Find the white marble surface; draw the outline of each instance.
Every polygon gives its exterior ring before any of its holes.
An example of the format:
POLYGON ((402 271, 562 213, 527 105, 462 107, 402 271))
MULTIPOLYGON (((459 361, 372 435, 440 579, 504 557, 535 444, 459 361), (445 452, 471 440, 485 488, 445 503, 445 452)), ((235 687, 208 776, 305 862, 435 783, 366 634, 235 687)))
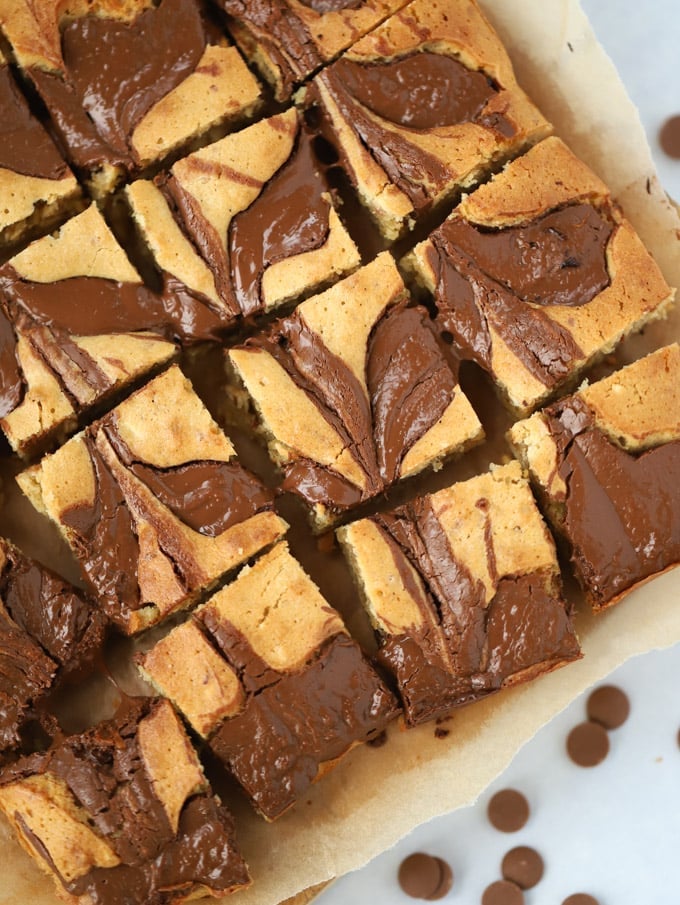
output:
MULTIPOLYGON (((500 877, 500 862, 506 851, 517 845, 531 845, 542 853, 547 868, 540 884, 525 893, 526 905, 558 905, 573 892, 588 892, 602 905, 678 905, 680 901, 680 872, 676 871, 680 836, 680 748, 676 737, 680 726, 680 647, 632 659, 610 678, 628 692, 633 705, 628 723, 610 734, 611 752, 602 764, 592 769, 577 768, 567 757, 564 746, 569 729, 585 717, 585 698, 579 699, 541 731, 474 806, 428 823, 363 869, 338 881, 318 899, 320 905, 402 905, 412 901, 398 888, 397 871, 402 858, 415 851, 424 851, 447 859, 456 874, 453 889, 441 902, 477 905, 486 886, 500 877), (486 817, 486 805, 493 791, 512 786, 524 792, 533 808, 527 827, 512 835, 493 830, 486 817)), ((584 0, 583 4, 600 39, 616 65, 640 113, 663 185, 671 196, 680 201, 680 163, 665 156, 658 143, 658 130, 667 117, 680 112, 680 3, 676 0, 584 0)), ((625 153, 625 148, 614 148, 611 153, 625 153)))
POLYGON ((319 905, 404 905, 415 901, 400 891, 396 876, 401 859, 418 850, 447 859, 456 876, 451 892, 440 901, 445 905, 479 905, 485 886, 500 878, 500 863, 505 852, 518 845, 530 845, 542 854, 546 870, 540 883, 524 893, 526 905, 560 905, 570 893, 585 892, 596 897, 600 905, 677 905, 680 900, 680 872, 676 871, 680 836, 680 748, 676 739, 680 725, 680 646, 631 660, 614 673, 609 680, 628 692, 632 712, 625 725, 609 733, 610 753, 596 768, 581 768, 572 763, 564 750, 568 731, 585 718, 585 698, 580 698, 539 732, 473 807, 463 809, 424 825, 360 871, 340 879, 318 899, 319 905), (527 826, 515 833, 502 833, 493 828, 486 817, 487 801, 496 790, 509 787, 522 791, 532 806, 527 826))

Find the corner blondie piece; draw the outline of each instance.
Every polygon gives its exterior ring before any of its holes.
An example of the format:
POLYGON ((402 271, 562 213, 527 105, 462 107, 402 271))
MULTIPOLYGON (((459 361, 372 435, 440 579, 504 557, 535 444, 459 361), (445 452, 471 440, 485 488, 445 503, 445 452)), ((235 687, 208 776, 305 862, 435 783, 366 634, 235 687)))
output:
POLYGON ((276 99, 282 101, 289 99, 294 88, 320 67, 405 4, 406 0, 304 0, 213 0, 217 5, 231 16, 230 29, 242 51, 273 87, 276 99))
POLYGON ((161 270, 169 272, 186 285, 220 301, 225 325, 268 311, 329 284, 358 266, 361 258, 335 211, 325 176, 314 155, 311 138, 296 111, 292 109, 244 129, 194 153, 174 164, 168 177, 159 178, 157 187, 150 183, 131 185, 127 194, 136 221, 161 270))
POLYGON ((346 630, 342 621, 289 552, 286 543, 281 543, 195 612, 192 620, 177 628, 139 659, 143 674, 178 706, 195 730, 208 740, 209 747, 241 784, 256 808, 269 820, 277 818, 304 794, 312 783, 330 769, 339 758, 357 744, 375 738, 398 713, 397 702, 346 630))
POLYGON ((388 240, 394 240, 430 209, 482 180, 494 165, 516 155, 551 132, 550 125, 518 87, 508 55, 474 0, 415 0, 352 47, 340 59, 317 76, 305 95, 305 104, 317 109, 321 133, 335 148, 359 196, 388 240))
POLYGON ((510 443, 529 471, 549 521, 569 544, 575 574, 595 611, 616 603, 639 584, 680 564, 680 347, 676 344, 659 350, 533 415, 513 426, 509 434, 510 443))
POLYGON ((572 626, 570 607, 561 597, 560 575, 553 541, 535 505, 528 483, 522 476, 519 463, 514 462, 391 511, 339 528, 338 536, 351 567, 380 644, 378 662, 395 675, 408 724, 413 725, 448 713, 454 708, 505 687, 527 681, 580 657, 580 648, 572 626))
POLYGON ((19 746, 21 731, 26 723, 38 716, 34 708, 41 698, 65 677, 86 670, 102 648, 105 622, 101 614, 85 596, 53 572, 27 557, 7 540, 0 538, 0 757, 19 746))
POLYGON ((56 234, 39 239, 0 268, 0 330, 2 334, 0 414, 0 426, 15 451, 24 456, 40 452, 58 436, 63 437, 76 428, 79 417, 111 399, 118 390, 169 361, 176 354, 171 319, 173 300, 146 288, 94 205, 62 226, 56 234))
POLYGON ((300 495, 311 508, 314 528, 323 530, 355 507, 396 483, 427 468, 438 468, 443 460, 483 439, 481 424, 457 382, 457 364, 446 345, 438 339, 426 309, 405 307, 409 297, 391 255, 386 251, 369 264, 325 292, 300 304, 292 315, 277 322, 269 332, 227 352, 234 375, 232 396, 240 407, 254 409, 259 431, 266 439, 271 457, 286 475, 282 488, 300 495))
POLYGON ((71 171, 42 125, 33 114, 17 84, 6 60, 0 50, 0 196, 2 200, 0 207, 0 249, 24 238, 36 229, 46 230, 75 207, 81 196, 81 191, 71 171))
POLYGON ((503 172, 463 200, 448 219, 406 259, 424 286, 434 295, 442 328, 450 333, 462 357, 474 360, 492 376, 504 401, 515 414, 526 415, 575 378, 583 370, 649 321, 666 316, 674 294, 632 227, 614 203, 606 186, 559 140, 551 137, 508 165, 503 172))
POLYGON ((210 789, 195 752, 169 701, 128 698, 115 718, 77 735, 57 740, 49 750, 23 758, 0 773, 0 808, 12 825, 23 848, 54 881, 59 897, 74 905, 121 905, 135 901, 147 905, 169 905, 208 895, 222 895, 250 885, 249 873, 236 845, 232 816, 210 789))
POLYGON ((206 0, 81 0, 67 5, 57 0, 1 0, 0 23, 12 47, 15 58, 31 80, 48 109, 54 129, 72 164, 85 175, 96 198, 104 196, 122 179, 141 170, 219 124, 247 118, 260 104, 260 87, 235 47, 229 47, 220 26, 212 19, 206 0))
POLYGON ((278 539, 288 527, 273 511, 271 494, 237 462, 234 448, 209 414, 178 367, 172 366, 105 416, 16 479, 35 507, 54 521, 72 549, 104 612, 128 634, 156 623, 175 610, 189 604, 220 577, 278 539))

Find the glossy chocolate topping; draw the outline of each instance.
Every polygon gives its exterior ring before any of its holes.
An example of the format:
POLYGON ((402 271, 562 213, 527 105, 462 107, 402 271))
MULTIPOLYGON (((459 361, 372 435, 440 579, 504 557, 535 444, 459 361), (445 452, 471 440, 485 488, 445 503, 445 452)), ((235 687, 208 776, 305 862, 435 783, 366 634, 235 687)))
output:
POLYGON ((445 225, 446 239, 471 259, 484 274, 523 301, 542 306, 561 305, 580 306, 586 304, 607 287, 610 281, 606 258, 606 248, 612 233, 613 225, 590 204, 573 204, 548 213, 525 225, 492 230, 480 228, 464 220, 450 220, 445 225))
POLYGON ((16 338, 13 326, 1 304, 0 306, 0 418, 4 418, 19 405, 24 396, 25 386, 16 351, 16 338))
MULTIPOLYGON (((363 64, 343 59, 335 63, 319 77, 331 95, 346 122, 396 186, 404 192, 417 210, 426 208, 451 182, 452 172, 445 164, 410 141, 409 130, 426 131, 439 127, 471 122, 493 129, 506 137, 514 135, 514 126, 501 115, 485 117, 484 109, 499 90, 494 82, 482 73, 470 70, 452 58, 426 51, 395 60, 363 64), (376 116, 390 124, 400 127, 399 131, 382 127, 376 116)), ((342 147, 338 147, 332 128, 322 117, 321 132, 335 147, 342 159, 344 155, 342 147)), ((311 104, 319 99, 313 87, 309 94, 311 104)), ((344 159, 348 170, 352 173, 351 161, 344 159)))
POLYGON ((487 104, 499 92, 494 82, 482 72, 470 70, 456 59, 427 51, 392 60, 370 63, 363 63, 342 59, 333 65, 333 70, 349 95, 366 108, 388 122, 421 131, 468 122, 476 122, 487 104))
POLYGON ((164 471, 136 463, 130 466, 130 471, 150 489, 162 504, 168 507, 180 519, 192 529, 207 536, 214 537, 222 533, 232 525, 244 521, 271 504, 272 496, 257 479, 250 475, 238 463, 206 462, 191 463, 164 471))
MULTIPOLYGON (((446 713, 454 707, 479 698, 499 688, 514 675, 535 666, 540 672, 580 655, 567 609, 554 592, 552 578, 540 572, 520 576, 496 577, 495 594, 487 605, 483 586, 454 555, 448 539, 424 498, 389 514, 377 516, 375 520, 390 543, 393 558, 405 586, 421 610, 422 622, 406 631, 383 637, 378 658, 396 677, 405 707, 407 722, 415 723, 446 713), (407 562, 417 571, 424 583, 430 603, 423 607, 421 593, 415 588, 407 562)), ((488 554, 493 572, 493 551, 488 537, 488 554)))
POLYGON ((233 525, 247 520, 263 509, 271 508, 274 496, 257 478, 248 472, 237 462, 197 461, 166 469, 157 468, 136 460, 116 430, 116 412, 108 417, 109 424, 104 428, 107 438, 122 462, 135 476, 147 486, 158 500, 193 530, 205 535, 215 537, 233 525))
POLYGON ((166 273, 161 293, 157 293, 143 285, 85 276, 76 276, 53 283, 32 282, 21 279, 9 263, 0 270, 0 289, 14 305, 10 310, 16 319, 20 310, 37 322, 50 328, 63 346, 65 335, 82 336, 154 331, 168 338, 177 337, 186 342, 213 338, 230 325, 230 316, 218 314, 205 297, 193 293, 183 284, 166 273))
POLYGON ((65 671, 78 668, 84 659, 91 658, 101 646, 103 631, 103 621, 100 614, 70 585, 54 573, 24 556, 14 547, 2 542, 2 549, 6 558, 5 568, 0 576, 0 596, 13 620, 36 640, 51 658, 55 659, 65 671))
POLYGON ((197 3, 192 0, 163 0, 156 6, 150 6, 132 22, 122 22, 93 15, 82 16, 67 23, 62 32, 62 55, 64 63, 64 75, 34 69, 31 74, 61 133, 63 140, 77 165, 90 168, 101 164, 103 160, 131 165, 135 156, 128 143, 134 129, 151 107, 183 81, 196 68, 207 42, 206 28, 197 3))
POLYGON ((303 5, 314 10, 316 12, 322 14, 330 12, 335 12, 346 9, 356 9, 362 5, 363 0, 299 0, 303 5))
MULTIPOLYGON (((139 722, 153 710, 154 704, 150 699, 129 699, 122 715, 80 735, 67 738, 45 753, 25 758, 6 771, 1 781, 10 782, 19 778, 48 773, 65 782, 77 803, 86 811, 93 826, 115 851, 123 863, 113 868, 94 868, 64 887, 73 895, 88 895, 96 905, 128 905, 133 901, 153 905, 166 905, 198 883, 222 893, 248 882, 247 870, 234 846, 233 823, 229 813, 211 797, 200 795, 189 800, 182 809, 177 835, 171 828, 163 804, 145 767, 137 736, 139 722)), ((34 835, 33 839, 48 861, 49 856, 34 835)))
POLYGON ((386 310, 373 329, 368 343, 365 372, 368 394, 348 365, 326 347, 320 336, 307 326, 302 315, 296 313, 280 321, 267 337, 251 341, 275 357, 293 380, 305 390, 340 436, 367 477, 367 487, 363 492, 329 469, 303 458, 297 459, 286 466, 284 489, 298 493, 310 503, 320 503, 337 513, 379 492, 398 479, 402 459, 415 442, 437 422, 452 399, 457 383, 452 367, 432 328, 426 311, 421 308, 407 308, 401 303, 389 307, 386 299, 386 310))
POLYGON ((367 379, 374 425, 373 429, 381 477, 388 484, 398 479, 402 459, 406 453, 441 417, 452 401, 457 385, 457 379, 436 338, 426 311, 422 308, 406 309, 392 308, 380 321, 373 332, 369 345, 367 372, 367 379))
POLYGON ((68 168, 52 141, 37 119, 32 115, 25 99, 19 90, 7 65, 0 65, 0 167, 8 169, 23 175, 52 179, 61 179, 67 175, 68 168))
POLYGON ((492 371, 491 328, 497 333, 530 373, 551 389, 571 374, 574 362, 582 360, 585 356, 568 330, 547 316, 542 306, 528 304, 486 275, 466 252, 461 251, 455 242, 458 225, 448 220, 432 236, 432 246, 428 253, 428 260, 435 274, 435 297, 443 329, 449 331, 462 358, 472 359, 488 371, 492 371))
POLYGON ((298 672, 279 676, 279 680, 249 697, 244 710, 236 717, 226 720, 210 740, 210 747, 241 783, 260 811, 270 819, 277 817, 303 795, 316 778, 321 764, 342 756, 354 743, 365 741, 380 733, 397 712, 396 703, 353 640, 341 633, 325 644, 314 661, 298 672))
POLYGON ((59 516, 64 525, 75 533, 74 546, 85 575, 94 589, 104 611, 113 619, 120 618, 121 610, 137 609, 141 603, 137 577, 137 570, 140 551, 129 508, 119 486, 95 445, 92 435, 86 433, 85 440, 95 473, 95 495, 92 502, 67 509, 59 516))
MULTIPOLYGON (((281 86, 277 93, 280 100, 288 98, 296 84, 305 78, 323 63, 323 58, 312 36, 301 19, 290 7, 288 3, 277 0, 217 0, 218 5, 237 20, 242 20, 254 34, 278 70, 281 86)), ((349 5, 341 0, 311 0, 310 6, 318 12, 331 11, 318 9, 318 5, 330 5, 336 10, 341 3, 343 7, 349 5)))
POLYGON ((311 139, 306 130, 301 129, 292 155, 266 185, 255 201, 245 210, 235 216, 231 223, 229 233, 229 247, 232 285, 240 309, 246 316, 262 309, 261 281, 264 271, 274 263, 321 247, 328 239, 330 202, 321 196, 329 190, 313 152, 311 139))
POLYGON ((680 441, 673 441, 635 456, 623 450, 597 429, 593 415, 579 397, 572 397, 547 409, 548 426, 558 449, 558 472, 567 486, 563 529, 572 546, 572 559, 578 576, 596 606, 602 606, 639 581, 680 561, 680 441))
POLYGON ((51 686, 57 671, 57 666, 43 651, 27 632, 16 624, 0 604, 0 758, 5 749, 15 746, 19 741, 19 731, 28 714, 31 703, 45 693, 51 686))
MULTIPOLYGON (((125 614, 141 605, 137 574, 140 552, 135 525, 130 514, 126 494, 137 497, 135 478, 148 488, 161 505, 167 506, 187 527, 206 536, 212 537, 272 506, 272 494, 237 463, 193 462, 174 468, 159 469, 135 460, 116 430, 116 411, 85 433, 85 442, 94 467, 96 486, 95 498, 89 503, 72 507, 61 514, 61 521, 76 534, 73 543, 86 576, 94 588, 105 612, 114 620, 124 618, 125 614), (95 439, 98 431, 102 432, 121 465, 131 475, 131 483, 123 490, 97 447, 95 439)), ((203 574, 197 566, 192 551, 183 549, 181 533, 163 551, 171 559, 177 580, 188 590, 203 582, 203 574)), ((151 526, 154 520, 153 510, 144 516, 151 526)))

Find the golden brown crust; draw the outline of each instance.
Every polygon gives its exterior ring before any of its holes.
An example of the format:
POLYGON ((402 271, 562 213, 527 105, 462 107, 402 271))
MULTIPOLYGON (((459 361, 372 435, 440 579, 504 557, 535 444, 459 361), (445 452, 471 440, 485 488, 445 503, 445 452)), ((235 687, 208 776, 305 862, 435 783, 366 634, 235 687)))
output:
POLYGON ((170 698, 201 736, 206 737, 223 719, 234 716, 241 710, 245 697, 243 690, 236 673, 210 643, 194 621, 188 621, 172 631, 152 648, 139 657, 137 661, 141 674, 161 693, 170 698))
POLYGON ((606 185, 557 137, 549 137, 506 165, 502 171, 462 200, 457 210, 460 216, 469 221, 487 227, 502 227, 527 222, 554 208, 581 201, 596 204, 609 200, 610 194, 606 185))
MULTIPOLYGON (((290 33, 291 38, 299 30, 300 24, 310 46, 305 48, 308 55, 312 47, 320 63, 329 61, 355 41, 383 21, 392 13, 405 5, 409 0, 366 0, 357 7, 320 13, 298 0, 284 0, 273 5, 275 17, 279 11, 275 7, 284 7, 286 16, 297 20, 290 33)), ((280 101, 288 100, 292 90, 291 83, 301 82, 316 66, 308 68, 303 61, 296 58, 295 47, 290 47, 285 34, 273 33, 264 28, 258 26, 257 22, 248 18, 247 2, 240 17, 230 21, 230 31, 244 54, 273 87, 276 99, 280 101), (273 39, 275 50, 270 46, 273 39)))
MULTIPOLYGON (((397 135, 413 147, 415 155, 420 153, 439 162, 449 175, 443 184, 440 177, 430 179, 426 162, 422 167, 418 178, 432 204, 437 205, 456 192, 475 184, 494 162, 510 157, 549 134, 552 128, 517 85, 510 60, 502 44, 473 0, 448 0, 439 4, 427 0, 415 0, 351 47, 345 55, 348 60, 359 63, 386 61, 425 51, 453 57, 471 70, 485 72, 501 89, 487 108, 488 115, 500 113, 514 126, 514 135, 508 137, 471 122, 419 130, 399 127, 366 110, 366 116, 387 133, 397 135)), ((416 211, 407 195, 394 184, 378 161, 360 141, 338 107, 321 76, 315 83, 328 113, 361 198, 376 219, 384 235, 389 239, 397 238, 416 211)))
POLYGON ((170 468, 201 459, 228 462, 236 455, 230 440, 220 429, 194 391, 190 381, 185 377, 178 366, 172 366, 143 389, 120 404, 115 411, 116 428, 121 438, 136 458, 158 468, 170 468))
POLYGON ((179 85, 154 105, 135 128, 130 141, 139 163, 143 167, 207 131, 214 126, 250 117, 262 103, 260 86, 235 48, 209 44, 205 50, 195 70, 179 85))
MULTIPOLYGON (((96 502, 97 482, 88 442, 93 444, 124 498, 139 547, 137 567, 139 605, 135 610, 122 601, 113 614, 126 633, 135 633, 179 608, 190 605, 199 593, 223 575, 282 537, 288 525, 272 511, 265 508, 232 523, 215 535, 203 534, 186 524, 123 464, 99 423, 88 430, 88 441, 81 433, 16 479, 33 504, 55 522, 69 544, 79 550, 83 542, 76 529, 63 520, 76 507, 88 511, 96 502), (182 582, 178 577, 174 564, 182 562, 182 582)), ((106 418, 136 460, 161 469, 193 462, 231 462, 234 451, 176 366, 135 393, 106 418)))
POLYGON ((346 630, 339 616, 328 604, 314 583, 291 555, 286 542, 280 542, 253 566, 243 569, 236 580, 217 593, 200 610, 202 617, 209 613, 212 623, 223 623, 246 638, 253 651, 266 663, 278 672, 293 672, 304 667, 326 640, 346 630))
POLYGON ((59 70, 63 68, 61 49, 60 27, 68 21, 90 14, 130 22, 141 12, 152 5, 153 0, 38 0, 0 0, 0 24, 9 40, 17 60, 24 69, 33 66, 49 70, 59 70))
POLYGON ((680 439, 680 346, 675 343, 655 352, 598 382, 580 389, 578 394, 586 403, 595 416, 597 426, 615 443, 628 451, 637 452, 672 441, 680 439))
POLYGON ((224 304, 216 289, 214 275, 181 230, 173 216, 161 191, 151 181, 139 180, 126 187, 125 192, 133 216, 160 269, 166 271, 176 277, 189 288, 204 295, 214 304, 223 309, 224 304))
POLYGON ((22 278, 35 282, 48 283, 77 276, 98 277, 122 282, 141 283, 141 279, 113 235, 94 203, 82 213, 68 221, 54 233, 37 240, 10 260, 11 265, 22 278))
MULTIPOLYGON (((489 182, 464 199, 449 217, 450 223, 469 222, 485 227, 499 229, 530 223, 545 214, 572 204, 591 203, 613 226, 606 248, 606 264, 610 282, 588 302, 580 305, 554 304, 540 306, 541 314, 563 329, 578 351, 568 361, 568 374, 549 384, 538 377, 509 345, 496 324, 487 323, 490 341, 489 368, 504 401, 516 415, 524 416, 554 396, 558 389, 575 383, 578 375, 600 358, 613 350, 624 337, 641 329, 646 323, 666 316, 675 295, 632 227, 614 203, 606 186, 558 138, 548 138, 508 165, 489 182)), ((419 244, 406 258, 404 264, 427 290, 437 295, 437 253, 431 238, 419 244)), ((447 302, 443 298, 440 303, 445 309, 447 302)))
POLYGON ((0 240, 8 244, 23 238, 29 231, 36 227, 46 228, 59 218, 74 210, 78 201, 82 195, 81 190, 74 176, 67 170, 62 179, 48 179, 20 174, 8 169, 0 167, 0 196, 4 200, 0 209, 0 240))
POLYGON ((487 603, 493 596, 501 578, 508 576, 520 576, 542 571, 559 575, 554 542, 537 508, 528 483, 518 462, 511 462, 469 480, 444 489, 428 497, 431 507, 459 561, 463 563, 475 580, 480 581, 485 586, 487 603), (481 500, 487 501, 483 507, 479 505, 481 500))

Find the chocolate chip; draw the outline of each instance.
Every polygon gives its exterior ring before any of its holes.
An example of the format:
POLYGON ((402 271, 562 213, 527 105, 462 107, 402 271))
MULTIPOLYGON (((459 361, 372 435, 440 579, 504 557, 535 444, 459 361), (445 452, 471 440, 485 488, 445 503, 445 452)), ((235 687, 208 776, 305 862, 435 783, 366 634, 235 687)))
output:
POLYGON ((507 852, 502 861, 501 871, 505 880, 511 881, 524 890, 529 889, 536 885, 543 876, 544 864, 542 857, 535 849, 527 846, 519 846, 507 852))
POLYGON ((611 730, 620 727, 628 718, 630 711, 630 700, 623 690, 613 685, 604 685, 595 689, 587 699, 587 713, 589 720, 600 724, 606 729, 611 730))
POLYGON ((522 891, 515 883, 505 880, 501 880, 493 883, 486 888, 482 896, 481 905, 524 905, 524 896, 522 891))
POLYGON ((588 894, 582 893, 577 893, 571 895, 562 902, 562 905, 599 905, 598 900, 588 894))
POLYGON ((513 789, 504 789, 494 794, 490 800, 487 809, 488 819, 495 828, 503 832, 515 832, 522 828, 527 822, 529 815, 529 806, 527 800, 523 794, 513 789))
POLYGON ((448 863, 443 859, 423 853, 414 853, 403 860, 400 866, 398 876, 399 883, 403 891, 412 898, 433 901, 444 897, 450 891, 453 881, 453 873, 448 863))
POLYGON ((575 726, 568 735, 566 745, 568 754, 574 763, 583 767, 594 767, 603 761, 609 752, 609 741, 607 733, 604 727, 594 722, 586 721, 575 726))
POLYGON ((662 125, 659 131, 659 142, 664 152, 670 157, 674 159, 680 159, 680 115, 677 114, 668 118, 662 125))

